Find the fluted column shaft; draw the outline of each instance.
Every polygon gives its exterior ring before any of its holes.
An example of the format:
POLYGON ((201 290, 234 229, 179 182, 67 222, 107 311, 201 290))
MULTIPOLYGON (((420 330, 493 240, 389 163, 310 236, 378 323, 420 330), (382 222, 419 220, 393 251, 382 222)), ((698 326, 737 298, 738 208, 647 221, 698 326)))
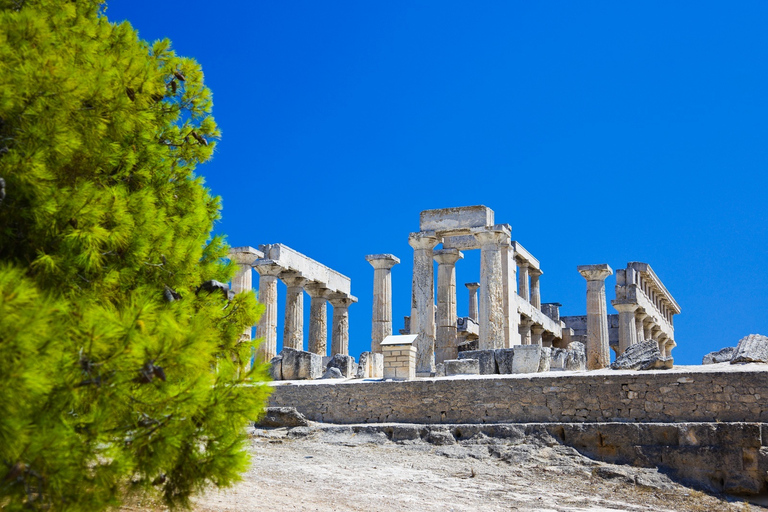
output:
POLYGON ((310 283, 305 286, 305 290, 310 296, 310 320, 308 346, 308 351, 323 356, 327 356, 327 334, 328 330, 327 319, 327 299, 330 291, 319 283, 310 283))
POLYGON ((443 249, 434 252, 434 260, 438 263, 437 290, 437 330, 435 354, 436 363, 458 358, 458 345, 456 323, 457 318, 456 303, 456 280, 455 263, 464 256, 458 249, 443 249))
POLYGON ((644 321, 648 315, 640 310, 635 313, 636 337, 637 342, 645 341, 644 328, 644 321))
POLYGON ((435 330, 434 287, 433 250, 439 241, 432 232, 419 232, 409 235, 409 244, 414 250, 414 257, 412 287, 411 332, 419 335, 413 344, 417 349, 416 373, 432 373, 435 368, 435 330))
POLYGON ((609 335, 608 330, 606 294, 605 289, 605 279, 614 272, 606 263, 600 265, 591 265, 579 266, 578 270, 587 281, 587 342, 586 349, 588 370, 601 369, 607 367, 610 363, 609 335))
POLYGON ((266 307, 259 321, 256 332, 258 338, 263 338, 256 356, 262 361, 269 361, 277 355, 277 332, 278 298, 277 284, 278 276, 284 269, 270 260, 264 260, 255 263, 253 268, 260 274, 259 281, 258 300, 266 307))
POLYGON ((479 338, 478 345, 481 350, 505 348, 504 320, 504 296, 502 250, 502 245, 509 242, 509 235, 500 231, 487 231, 478 233, 474 235, 481 246, 481 268, 479 318, 479 338))
POLYGON ((518 276, 518 295, 524 299, 530 302, 529 278, 529 266, 526 262, 522 262, 518 264, 519 269, 518 276))
POLYGON ((341 354, 344 355, 349 355, 349 306, 358 300, 352 296, 332 297, 330 301, 333 307, 332 326, 332 338, 331 355, 341 354))
POLYGON ((638 308, 638 304, 623 304, 614 302, 613 305, 616 310, 619 311, 619 342, 617 355, 622 355, 626 349, 637 342, 637 331, 635 321, 635 312, 638 308))
POLYGON ((521 319, 519 325, 519 331, 521 339, 521 344, 526 345, 530 345, 532 342, 532 336, 531 329, 533 324, 532 320, 526 317, 521 319))
POLYGON ((401 262, 398 258, 390 254, 366 255, 366 260, 373 266, 374 270, 372 326, 371 343, 371 351, 375 353, 381 353, 381 341, 392 333, 392 295, 391 272, 392 267, 401 262))
POLYGON ((469 312, 468 317, 477 322, 478 320, 478 298, 477 293, 481 283, 466 283, 465 285, 469 291, 469 312))
MULTIPOLYGON (((262 253, 251 247, 238 247, 230 249, 229 258, 236 263, 238 267, 236 272, 231 281, 231 289, 236 295, 245 291, 252 291, 252 264, 259 258, 263 257, 262 253)), ((250 326, 244 329, 243 336, 250 341, 252 328, 250 326)))
POLYGON ((530 272, 530 289, 531 299, 530 301, 534 308, 541 310, 540 282, 540 273, 530 272))
POLYGON ((283 341, 283 347, 299 350, 303 350, 303 304, 304 286, 306 279, 296 272, 284 272, 279 276, 287 287, 283 341))

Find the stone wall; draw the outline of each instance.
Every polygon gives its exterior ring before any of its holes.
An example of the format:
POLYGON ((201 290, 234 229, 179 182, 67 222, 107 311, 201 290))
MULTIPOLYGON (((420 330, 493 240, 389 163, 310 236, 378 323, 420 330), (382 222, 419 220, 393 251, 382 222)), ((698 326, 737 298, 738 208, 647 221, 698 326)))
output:
POLYGON ((278 382, 270 399, 270 405, 295 407, 310 420, 332 423, 376 423, 397 422, 427 424, 446 423, 457 424, 548 422, 563 423, 618 422, 768 422, 768 371, 761 366, 730 367, 725 370, 708 365, 697 369, 637 372, 604 370, 586 373, 562 372, 526 376, 507 375, 422 379, 404 382, 350 381, 329 383, 318 381, 304 383, 278 382))

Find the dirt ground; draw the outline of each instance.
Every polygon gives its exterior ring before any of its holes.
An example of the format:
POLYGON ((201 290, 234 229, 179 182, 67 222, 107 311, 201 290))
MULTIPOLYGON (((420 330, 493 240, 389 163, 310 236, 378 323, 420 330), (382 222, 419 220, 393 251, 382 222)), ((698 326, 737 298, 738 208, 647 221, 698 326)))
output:
MULTIPOLYGON (((194 511, 201 512, 247 511, 456 511, 597 511, 618 510, 641 511, 732 511, 768 509, 721 496, 710 495, 681 485, 655 470, 599 463, 583 456, 573 449, 539 436, 514 440, 480 437, 446 445, 421 440, 392 442, 382 433, 363 433, 339 432, 317 426, 251 431, 252 466, 240 483, 229 489, 210 491, 195 499, 194 511)), ((137 505, 123 508, 127 511, 149 510, 137 505)))

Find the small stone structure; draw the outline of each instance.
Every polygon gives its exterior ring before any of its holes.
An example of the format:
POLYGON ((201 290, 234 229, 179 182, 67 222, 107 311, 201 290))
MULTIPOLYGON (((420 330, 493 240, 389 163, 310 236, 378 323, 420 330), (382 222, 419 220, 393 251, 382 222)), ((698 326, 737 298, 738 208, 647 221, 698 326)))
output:
POLYGON ((389 336, 380 343, 383 355, 383 379, 413 380, 416 376, 416 366, 417 350, 414 344, 417 337, 413 335, 402 335, 398 336, 389 336))

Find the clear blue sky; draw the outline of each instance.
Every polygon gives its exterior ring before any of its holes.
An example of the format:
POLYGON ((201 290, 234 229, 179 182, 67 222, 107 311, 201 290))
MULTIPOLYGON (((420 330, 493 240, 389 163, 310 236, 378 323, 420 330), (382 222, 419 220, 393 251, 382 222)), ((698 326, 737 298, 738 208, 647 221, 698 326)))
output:
MULTIPOLYGON (((483 204, 495 210, 497 222, 511 223, 513 236, 542 262, 542 300, 562 302, 561 314, 584 314, 586 282, 576 271, 577 264, 609 263, 616 270, 630 261, 649 262, 683 308, 675 320, 677 364, 699 364, 704 353, 731 345, 747 334, 768 331, 768 2, 673 2, 305 2, 206 2, 188 0, 168 11, 152 1, 110 1, 106 15, 113 21, 128 19, 145 39, 171 38, 177 53, 199 60, 214 96, 214 115, 224 134, 212 161, 199 169, 214 193, 223 197, 223 218, 217 226, 233 246, 282 242, 349 276, 359 303, 350 308, 350 351, 355 356, 370 347, 373 270, 363 256, 388 251, 403 260, 393 271, 395 332, 409 312, 412 251, 407 242, 423 209, 483 204)), ((458 265, 459 315, 467 315, 467 295, 463 283, 479 279, 479 256, 471 253, 458 265)), ((614 277, 607 280, 608 299, 614 298, 614 277)))

